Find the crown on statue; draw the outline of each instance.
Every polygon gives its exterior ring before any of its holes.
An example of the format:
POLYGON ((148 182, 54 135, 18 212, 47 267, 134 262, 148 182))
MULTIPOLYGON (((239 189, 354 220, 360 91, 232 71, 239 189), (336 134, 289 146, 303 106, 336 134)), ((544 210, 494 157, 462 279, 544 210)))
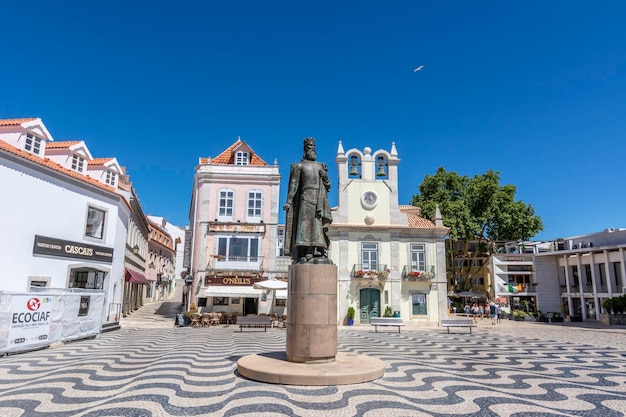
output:
POLYGON ((315 147, 315 138, 311 137, 309 137, 304 139, 304 147, 307 148, 311 147, 315 147))

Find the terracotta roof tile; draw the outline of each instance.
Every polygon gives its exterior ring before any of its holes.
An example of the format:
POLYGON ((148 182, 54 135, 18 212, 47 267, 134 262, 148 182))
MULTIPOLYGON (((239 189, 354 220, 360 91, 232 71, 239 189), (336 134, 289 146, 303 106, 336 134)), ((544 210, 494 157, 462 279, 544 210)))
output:
POLYGON ((19 118, 15 119, 0 119, 0 126, 18 126, 24 123, 32 121, 37 120, 37 118, 19 118))
POLYGON ((88 165, 103 165, 112 160, 114 158, 110 157, 106 157, 104 158, 93 158, 92 160, 88 161, 88 165))
POLYGON ((0 149, 4 150, 14 155, 49 168, 73 178, 113 193, 115 193, 116 189, 100 182, 88 176, 82 175, 72 170, 63 167, 47 158, 41 158, 37 156, 19 149, 5 142, 0 140, 0 149))
POLYGON ((252 149, 252 148, 243 141, 239 139, 231 145, 219 155, 212 159, 211 158, 210 164, 219 165, 235 165, 235 158, 236 154, 235 150, 239 149, 243 145, 247 146, 250 150, 250 157, 249 166, 268 166, 268 164, 259 157, 252 149))
POLYGON ((60 142, 50 142, 46 143, 46 149, 57 149, 68 148, 74 145, 81 143, 81 141, 62 141, 60 142))

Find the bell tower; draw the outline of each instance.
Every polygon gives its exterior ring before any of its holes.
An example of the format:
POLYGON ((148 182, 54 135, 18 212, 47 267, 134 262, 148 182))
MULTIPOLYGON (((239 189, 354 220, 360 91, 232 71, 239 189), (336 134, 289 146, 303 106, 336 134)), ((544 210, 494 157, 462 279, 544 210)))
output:
POLYGON ((340 140, 338 147, 336 158, 338 170, 338 209, 333 215, 335 223, 340 223, 376 225, 406 224, 406 215, 400 212, 398 206, 398 165, 400 161, 394 141, 390 151, 380 149, 374 152, 369 147, 365 147, 362 151, 356 148, 345 151, 340 140))

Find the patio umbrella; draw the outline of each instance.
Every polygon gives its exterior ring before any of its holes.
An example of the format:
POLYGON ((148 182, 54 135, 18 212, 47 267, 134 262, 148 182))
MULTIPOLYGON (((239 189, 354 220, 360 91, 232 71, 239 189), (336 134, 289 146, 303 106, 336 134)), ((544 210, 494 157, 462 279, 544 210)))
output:
POLYGON ((276 299, 276 290, 286 290, 288 285, 287 282, 278 280, 266 280, 255 283, 253 287, 256 289, 272 290, 272 303, 270 313, 273 313, 275 309, 276 299))

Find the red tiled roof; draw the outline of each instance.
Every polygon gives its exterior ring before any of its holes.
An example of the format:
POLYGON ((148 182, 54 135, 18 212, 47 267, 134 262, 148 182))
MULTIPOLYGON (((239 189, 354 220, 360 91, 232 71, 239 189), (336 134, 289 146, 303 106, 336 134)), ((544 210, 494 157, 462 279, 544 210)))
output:
POLYGON ((103 165, 112 160, 114 158, 110 157, 106 157, 104 158, 93 158, 92 160, 88 161, 88 165, 103 165))
POLYGON ((55 149, 68 148, 74 145, 81 143, 81 141, 62 141, 60 142, 50 142, 46 143, 46 149, 55 149))
POLYGON ((75 171, 66 168, 54 162, 47 158, 42 158, 19 149, 5 142, 0 140, 0 149, 4 150, 12 154, 22 158, 62 173, 73 178, 113 193, 117 190, 88 176, 82 175, 75 171))
POLYGON ((211 160, 210 164, 219 165, 235 165, 235 159, 236 153, 235 151, 243 145, 247 146, 250 150, 250 157, 249 166, 267 166, 269 165, 256 155, 256 153, 245 142, 239 139, 220 154, 211 160))
POLYGON ((0 119, 0 126, 18 126, 24 123, 32 121, 37 120, 37 118, 19 118, 15 119, 0 119))

